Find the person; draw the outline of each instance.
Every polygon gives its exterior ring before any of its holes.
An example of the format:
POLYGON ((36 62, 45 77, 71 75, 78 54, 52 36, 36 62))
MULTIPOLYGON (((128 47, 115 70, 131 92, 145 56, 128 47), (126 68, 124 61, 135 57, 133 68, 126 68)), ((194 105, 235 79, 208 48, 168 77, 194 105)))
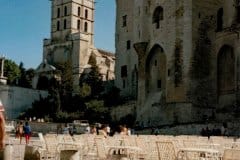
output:
POLYGON ((131 132, 131 128, 127 128, 127 135, 131 136, 129 135, 133 134, 131 132))
POLYGON ((15 129, 15 139, 19 137, 19 132, 18 127, 20 123, 21 122, 17 121, 15 129))
POLYGON ((73 130, 73 125, 70 125, 69 128, 69 133, 72 137, 74 135, 73 130))
POLYGON ((106 139, 108 137, 107 132, 107 126, 106 125, 102 125, 99 131, 98 135, 103 135, 106 139))
POLYGON ((62 124, 60 122, 57 126, 57 135, 62 133, 62 124))
POLYGON ((20 121, 18 125, 17 124, 17 128, 16 131, 17 129, 16 133, 17 134, 16 137, 17 138, 21 139, 20 140, 20 145, 22 141, 22 137, 24 136, 24 128, 23 130, 24 127, 22 122, 20 121))
POLYGON ((24 134, 25 136, 26 144, 29 144, 30 137, 31 135, 31 128, 28 122, 29 121, 26 121, 24 127, 24 134))
POLYGON ((128 135, 128 131, 126 126, 124 125, 122 126, 121 124, 120 129, 120 135, 128 135))
POLYGON ((225 127, 224 123, 221 127, 221 136, 224 136, 225 134, 225 127))
POLYGON ((86 134, 90 134, 91 128, 90 130, 90 126, 87 126, 86 129, 86 133, 85 131, 86 134))
POLYGON ((156 128, 154 132, 155 132, 155 136, 159 135, 160 132, 158 128, 156 128))
POLYGON ((63 134, 69 134, 69 128, 67 123, 65 123, 65 126, 63 130, 63 134))
POLYGON ((94 135, 97 135, 97 131, 96 126, 92 126, 91 129, 90 133, 94 135))
POLYGON ((5 124, 4 111, 5 111, 1 101, 0 102, 0 151, 2 151, 3 150, 5 146, 4 142, 5 134, 5 124))
POLYGON ((107 135, 110 136, 111 129, 109 125, 106 125, 107 135))

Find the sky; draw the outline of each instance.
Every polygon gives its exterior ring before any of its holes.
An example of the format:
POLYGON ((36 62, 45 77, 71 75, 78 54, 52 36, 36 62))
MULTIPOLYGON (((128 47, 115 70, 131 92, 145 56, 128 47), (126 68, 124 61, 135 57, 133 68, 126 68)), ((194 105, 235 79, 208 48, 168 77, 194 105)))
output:
MULTIPOLYGON (((8 59, 14 60, 18 65, 22 61, 25 68, 36 68, 42 62, 43 44, 43 38, 50 38, 50 25, 51 1, 47 0, 0 0, 0 56, 4 56, 8 59)), ((115 36, 115 0, 96 0, 95 9, 95 47, 104 49, 115 53, 114 34, 115 36)))

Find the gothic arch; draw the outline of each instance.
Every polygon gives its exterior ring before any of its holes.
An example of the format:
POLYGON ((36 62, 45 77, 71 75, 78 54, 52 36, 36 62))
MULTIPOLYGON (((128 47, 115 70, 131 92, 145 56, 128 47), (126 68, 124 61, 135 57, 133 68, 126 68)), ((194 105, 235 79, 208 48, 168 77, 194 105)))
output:
POLYGON ((217 82, 218 92, 218 96, 223 95, 231 93, 233 93, 235 88, 235 57, 234 52, 232 47, 228 45, 223 45, 219 51, 217 61, 217 76, 218 84, 217 82))
POLYGON ((161 46, 156 44, 156 45, 153 46, 149 53, 147 57, 145 66, 146 70, 145 69, 146 81, 146 89, 147 93, 157 92, 165 89, 166 87, 166 62, 167 64, 166 56, 162 47, 161 46))

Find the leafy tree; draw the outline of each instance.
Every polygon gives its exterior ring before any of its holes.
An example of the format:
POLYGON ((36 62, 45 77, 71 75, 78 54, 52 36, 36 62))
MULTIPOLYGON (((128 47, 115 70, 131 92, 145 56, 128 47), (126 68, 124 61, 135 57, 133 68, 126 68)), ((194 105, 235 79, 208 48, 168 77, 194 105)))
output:
POLYGON ((84 82, 80 88, 80 95, 82 98, 86 98, 90 96, 91 94, 91 87, 87 84, 85 83, 84 82))
POLYGON ((61 89, 62 94, 66 95, 67 94, 72 94, 73 88, 73 79, 72 74, 73 76, 72 67, 71 61, 68 61, 64 63, 57 63, 53 66, 56 66, 57 69, 61 71, 61 86, 60 91, 61 89))
POLYGON ((104 105, 104 102, 99 100, 92 100, 86 103, 86 105, 87 109, 86 107, 85 118, 89 120, 91 121, 89 122, 98 122, 105 123, 110 122, 110 116, 108 110, 104 105))
POLYGON ((19 67, 21 74, 20 78, 19 79, 19 86, 27 88, 31 88, 32 86, 32 80, 34 76, 34 69, 31 69, 33 68, 27 70, 24 68, 24 64, 21 62, 19 66, 19 67))
POLYGON ((37 89, 42 90, 48 90, 49 86, 49 81, 47 77, 45 76, 40 76, 38 80, 37 89))
POLYGON ((108 92, 104 94, 103 97, 105 105, 105 106, 109 107, 118 105, 122 103, 123 101, 120 95, 120 89, 114 86, 113 86, 107 91, 108 92))
POLYGON ((99 70, 97 66, 96 65, 92 65, 91 70, 89 73, 85 74, 83 73, 81 77, 80 78, 80 87, 83 87, 83 84, 86 84, 91 87, 91 93, 90 97, 92 98, 96 98, 97 97, 102 93, 104 88, 103 87, 103 83, 101 73, 100 75, 99 70))
POLYGON ((8 78, 7 81, 7 82, 9 85, 13 85, 17 84, 17 81, 20 76, 21 72, 20 74, 20 70, 18 66, 14 61, 6 59, 4 65, 4 76, 8 78))

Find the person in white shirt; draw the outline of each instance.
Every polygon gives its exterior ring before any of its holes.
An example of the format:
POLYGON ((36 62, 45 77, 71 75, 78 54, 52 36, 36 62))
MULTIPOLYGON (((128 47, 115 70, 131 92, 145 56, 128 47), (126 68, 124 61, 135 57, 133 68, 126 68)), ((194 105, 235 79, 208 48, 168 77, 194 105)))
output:
POLYGON ((3 106, 1 100, 0 102, 0 150, 3 150, 5 146, 4 142, 5 134, 5 120, 4 113, 3 113, 5 110, 3 106))

